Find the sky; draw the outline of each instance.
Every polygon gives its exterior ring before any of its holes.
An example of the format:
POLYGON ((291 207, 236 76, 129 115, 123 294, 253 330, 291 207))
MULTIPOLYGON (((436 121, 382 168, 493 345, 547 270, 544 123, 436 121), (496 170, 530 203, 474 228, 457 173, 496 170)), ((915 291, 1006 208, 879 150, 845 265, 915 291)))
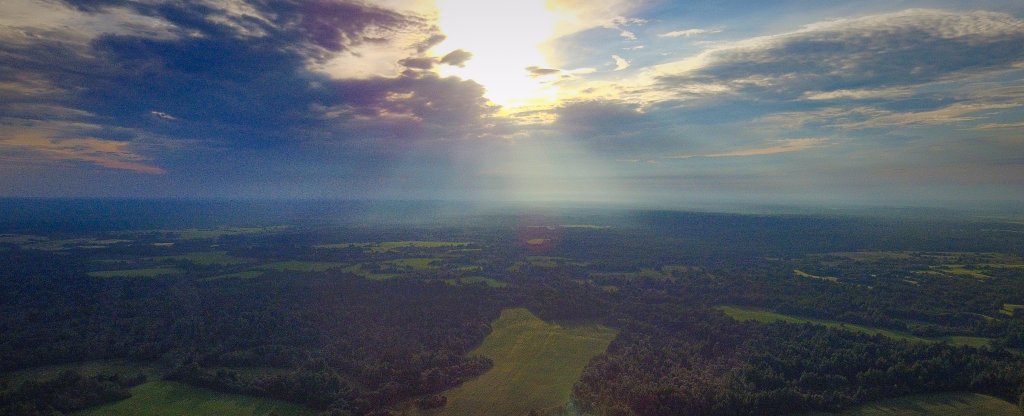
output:
POLYGON ((366 2, 342 0, 5 0, 0 3, 0 197, 297 198, 609 203, 671 206, 710 202, 832 205, 971 206, 1024 202, 1024 2, 1017 0, 942 1, 938 0, 621 1, 617 0, 381 0, 366 2))

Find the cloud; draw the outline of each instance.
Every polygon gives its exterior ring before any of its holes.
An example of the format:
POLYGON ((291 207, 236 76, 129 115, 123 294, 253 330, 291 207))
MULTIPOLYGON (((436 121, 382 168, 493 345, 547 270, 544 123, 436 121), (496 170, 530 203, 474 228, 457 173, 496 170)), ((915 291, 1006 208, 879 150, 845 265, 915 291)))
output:
POLYGON ((624 70, 630 66, 630 62, 627 60, 617 55, 612 55, 612 57, 615 62, 615 71, 624 70))
POLYGON ((457 49, 447 54, 439 60, 443 64, 461 67, 468 61, 472 58, 473 54, 467 51, 461 49, 457 49))
POLYGON ((302 30, 313 43, 330 51, 338 52, 357 44, 386 37, 388 32, 412 26, 421 28, 426 24, 419 19, 389 10, 365 4, 325 0, 311 0, 303 3, 298 13, 302 30))
POLYGON ((989 123, 981 124, 975 127, 976 129, 983 130, 992 130, 1015 129, 1019 129, 1024 130, 1024 122, 1019 123, 989 123))
POLYGON ((721 29, 708 29, 692 28, 690 29, 680 30, 659 34, 658 37, 674 38, 683 37, 689 37, 707 34, 721 33, 721 29))
POLYGON ((151 115, 157 118, 170 121, 177 120, 177 118, 165 112, 157 111, 150 111, 150 115, 151 115))
POLYGON ((436 62, 436 59, 431 57, 410 57, 399 60, 399 64, 400 64, 408 68, 422 70, 428 70, 433 68, 436 62))
POLYGON ((873 106, 831 107, 822 109, 796 112, 782 112, 762 117, 760 121, 790 129, 796 129, 812 126, 853 130, 943 125, 976 121, 986 118, 982 113, 998 110, 1016 109, 1024 107, 1024 103, 960 102, 932 109, 912 111, 896 111, 873 106))
POLYGON ((53 161, 82 161, 109 168, 147 174, 165 174, 165 169, 145 163, 149 159, 131 151, 131 143, 90 137, 65 138, 47 137, 47 131, 59 134, 68 127, 79 128, 84 126, 63 126, 58 123, 47 123, 40 125, 35 125, 30 129, 6 129, 0 132, 0 149, 4 149, 9 158, 22 154, 27 159, 41 158, 53 161))
POLYGON ((654 68, 658 80, 666 87, 698 83, 728 84, 738 91, 771 93, 782 97, 797 98, 811 91, 819 96, 840 91, 882 89, 921 84, 1010 68, 1024 61, 1024 21, 1007 14, 988 12, 959 12, 913 9, 900 12, 816 23, 790 33, 753 38, 716 47, 694 57, 654 68))
POLYGON ((776 141, 777 144, 765 147, 742 149, 718 153, 698 154, 686 154, 669 156, 665 159, 717 158, 728 157, 743 157, 773 155, 778 154, 804 151, 810 149, 823 147, 831 144, 827 139, 819 138, 802 138, 800 139, 789 139, 776 141))
POLYGON ((559 74, 561 71, 558 69, 546 68, 542 68, 535 66, 530 66, 525 69, 529 72, 531 77, 537 78, 538 77, 542 77, 550 75, 559 74))
POLYGON ((808 91, 804 93, 803 98, 807 100, 818 101, 843 100, 846 99, 858 100, 875 99, 890 99, 905 98, 912 95, 913 91, 908 88, 898 87, 896 88, 870 89, 855 89, 853 90, 845 89, 823 92, 825 91, 808 91))

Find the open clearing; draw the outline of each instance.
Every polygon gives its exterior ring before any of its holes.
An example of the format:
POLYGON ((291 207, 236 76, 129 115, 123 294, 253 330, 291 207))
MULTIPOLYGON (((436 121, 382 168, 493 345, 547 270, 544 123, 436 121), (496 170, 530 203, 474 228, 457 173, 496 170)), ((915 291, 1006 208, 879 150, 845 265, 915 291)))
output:
MULTIPOLYGON (((1010 403, 994 397, 973 393, 955 392, 951 393, 923 394, 878 401, 859 406, 839 413, 840 416, 968 416, 975 415, 998 416, 1021 416, 1022 414, 1018 408, 1010 403)), ((831 415, 828 413, 815 413, 812 415, 831 415)))
POLYGON ((410 414, 435 415, 462 415, 521 416, 535 409, 545 413, 555 412, 569 402, 572 386, 579 378, 583 369, 592 357, 603 352, 618 332, 613 329, 596 325, 567 328, 541 320, 525 309, 506 309, 492 325, 492 332, 477 349, 471 352, 491 358, 494 362, 494 367, 481 376, 443 393, 448 399, 447 405, 441 409, 424 412, 412 410, 410 414))
POLYGON ((1024 309, 1024 304, 1012 304, 1006 303, 1008 304, 1004 304, 1000 312, 1004 314, 1009 316, 1013 316, 1016 310, 1020 309, 1024 309))
POLYGON ((416 270, 423 270, 436 269, 441 261, 441 259, 435 258, 403 258, 387 261, 386 263, 402 268, 416 270))
POLYGON ((163 267, 161 268, 149 268, 135 269, 113 270, 89 272, 88 275, 92 277, 104 278, 127 277, 155 277, 157 276, 179 274, 183 271, 179 269, 171 267, 163 267))
POLYGON ((839 280, 838 278, 831 276, 820 276, 812 274, 802 271, 798 269, 794 269, 793 272, 796 276, 802 277, 822 280, 834 282, 838 282, 839 280))
POLYGON ((870 335, 882 335, 893 339, 920 342, 947 342, 953 345, 980 347, 989 343, 990 339, 978 337, 952 336, 934 339, 921 337, 901 332, 836 321, 799 317, 782 314, 762 309, 736 306, 721 306, 716 307, 734 319, 741 321, 755 321, 764 323, 783 322, 800 324, 809 323, 839 329, 864 333, 870 335))
POLYGON ((179 383, 164 381, 153 381, 131 388, 132 397, 127 399, 76 413, 81 416, 179 416, 183 415, 202 416, 260 416, 273 414, 280 416, 313 416, 315 412, 300 406, 280 401, 239 395, 220 393, 193 387, 179 383))

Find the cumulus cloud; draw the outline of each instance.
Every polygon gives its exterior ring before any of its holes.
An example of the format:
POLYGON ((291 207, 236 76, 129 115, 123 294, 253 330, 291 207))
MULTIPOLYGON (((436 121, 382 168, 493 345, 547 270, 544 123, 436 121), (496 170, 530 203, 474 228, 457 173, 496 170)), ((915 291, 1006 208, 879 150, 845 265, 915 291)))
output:
POLYGON ((615 64, 615 71, 623 70, 631 66, 629 61, 617 55, 612 55, 612 59, 614 60, 615 64))

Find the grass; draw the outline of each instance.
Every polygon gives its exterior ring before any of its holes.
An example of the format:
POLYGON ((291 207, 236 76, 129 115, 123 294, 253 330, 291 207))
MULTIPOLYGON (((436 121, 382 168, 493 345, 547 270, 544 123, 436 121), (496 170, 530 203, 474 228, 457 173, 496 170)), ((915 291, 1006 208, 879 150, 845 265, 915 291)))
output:
POLYGON ((274 414, 281 416, 311 416, 316 414, 311 410, 297 405, 275 400, 240 395, 220 393, 173 382, 163 381, 152 381, 131 389, 132 397, 124 400, 75 413, 79 416, 178 416, 182 415, 203 416, 261 416, 274 414))
POLYGON ((968 277, 980 280, 986 280, 991 277, 976 270, 966 268, 962 265, 945 265, 938 268, 940 272, 956 276, 968 277))
POLYGON ((507 283, 487 277, 479 276, 471 276, 469 277, 465 277, 454 279, 446 279, 445 282, 450 285, 462 285, 482 283, 486 284, 488 287, 499 288, 507 287, 507 283))
POLYGON ((839 280, 838 278, 831 276, 822 276, 814 275, 797 269, 793 269, 794 274, 800 277, 810 278, 828 281, 833 282, 838 282, 839 280))
POLYGON ((438 263, 442 260, 437 258, 403 258, 387 261, 386 263, 393 265, 400 268, 405 268, 415 270, 429 270, 438 268, 438 263))
POLYGON ((448 400, 447 405, 438 411, 420 412, 412 409, 412 414, 436 415, 461 415, 522 416, 534 409, 544 412, 556 411, 568 403, 572 387, 591 358, 603 352, 617 333, 614 329, 596 325, 567 328, 540 320, 526 309, 506 309, 492 325, 492 331, 478 348, 469 354, 486 356, 494 360, 494 366, 484 374, 444 393, 448 400))
POLYGON ((320 272, 335 268, 344 267, 345 263, 325 262, 299 261, 284 261, 280 262, 269 263, 261 266, 261 268, 269 270, 282 271, 316 272, 320 272))
MULTIPOLYGON (((975 415, 998 416, 1022 416, 1021 412, 1015 405, 994 397, 975 393, 957 392, 945 393, 923 394, 892 399, 882 400, 855 407, 837 414, 841 416, 964 416, 975 415)), ((830 415, 827 413, 815 413, 812 415, 830 415)))
POLYGON ((255 260, 236 257, 228 255, 222 251, 207 251, 205 252, 193 252, 182 255, 165 256, 155 257, 151 260, 160 261, 186 261, 193 264, 205 266, 214 265, 234 265, 250 263, 255 260))
POLYGON ((370 251, 377 253, 395 251, 399 249, 406 248, 449 248, 462 247, 470 244, 466 242, 425 241, 389 241, 378 243, 370 251))
POLYGON ((159 268, 147 268, 135 269, 113 270, 88 272, 88 275, 92 277, 105 278, 128 277, 154 277, 158 276, 178 274, 183 273, 181 269, 170 267, 161 267, 159 268))
POLYGON ((1020 309, 1024 309, 1024 304, 1014 304, 1004 303, 1000 312, 1004 314, 1004 315, 1013 316, 1016 310, 1020 309))
POLYGON ((863 333, 870 335, 882 335, 892 339, 931 343, 938 342, 946 342, 955 345, 978 347, 989 344, 990 339, 978 337, 952 336, 934 339, 921 337, 897 331, 835 321, 791 316, 770 311, 764 309, 733 306, 719 306, 718 308, 734 319, 741 321, 755 321, 764 323, 783 322, 799 324, 809 323, 839 329, 863 333))

